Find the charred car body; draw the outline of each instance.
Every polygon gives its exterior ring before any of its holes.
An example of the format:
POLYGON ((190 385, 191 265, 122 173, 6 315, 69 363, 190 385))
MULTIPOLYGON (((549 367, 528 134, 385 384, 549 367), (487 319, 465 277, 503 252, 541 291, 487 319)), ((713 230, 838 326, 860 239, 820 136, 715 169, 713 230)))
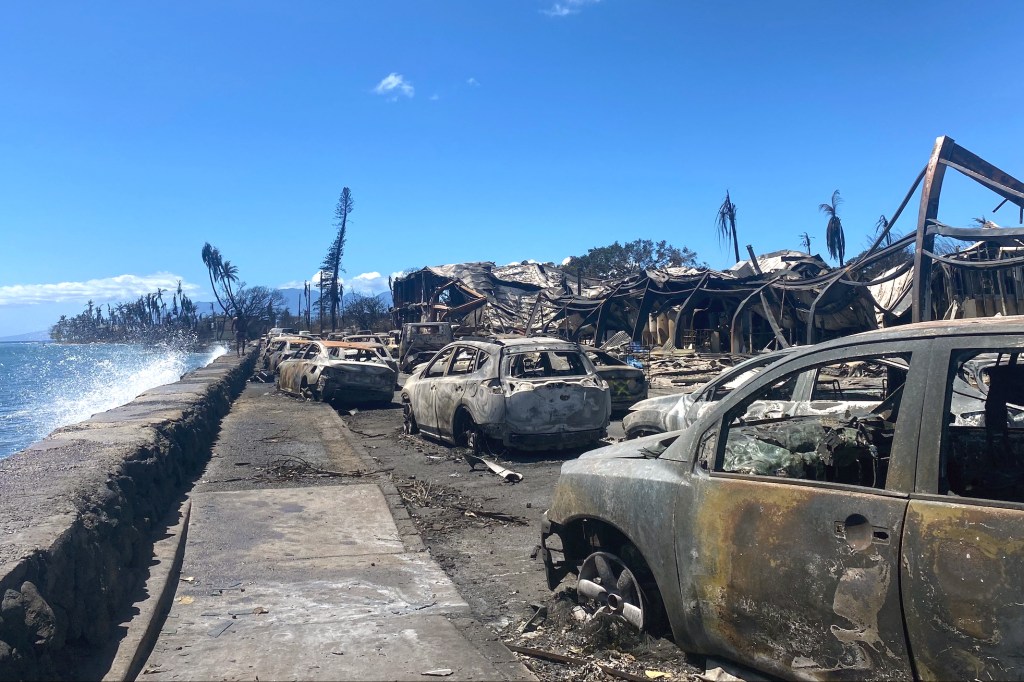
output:
POLYGON ((724 397, 686 430, 628 441, 590 453, 565 464, 542 528, 543 557, 552 589, 571 571, 579 575, 577 590, 646 629, 667 625, 683 650, 722 656, 786 678, 823 679, 1021 679, 1024 675, 1020 654, 1024 620, 1019 597, 1024 571, 1024 429, 1014 415, 1024 401, 1024 331, 1019 323, 998 319, 932 322, 848 337, 791 353, 724 397), (772 413, 771 404, 791 395, 798 381, 812 372, 831 378, 815 381, 816 390, 876 406, 858 416, 772 413), (854 361, 886 368, 871 378, 826 371, 854 361), (977 416, 967 421, 953 414, 953 402, 973 399, 976 405, 954 408, 977 416), (973 378, 977 393, 957 396, 959 383, 973 378))
POLYGON ((300 352, 305 350, 311 342, 310 338, 295 336, 293 337, 277 337, 270 340, 264 350, 260 359, 260 364, 263 369, 276 373, 281 362, 294 356, 300 352))
POLYGON ((627 438, 634 438, 677 430, 687 427, 715 402, 725 397, 730 391, 746 382, 766 366, 776 361, 796 348, 791 348, 755 356, 722 371, 717 377, 688 393, 667 395, 647 399, 633 404, 621 422, 627 438))
POLYGON ((603 350, 590 348, 586 352, 588 357, 594 365, 598 374, 608 383, 610 393, 613 412, 620 412, 627 409, 637 402, 646 399, 648 395, 648 382, 643 370, 628 364, 603 350))
POLYGON ((428 360, 438 351, 454 340, 452 325, 447 322, 431 322, 429 323, 407 323, 402 325, 401 337, 398 357, 401 371, 408 372, 417 365, 428 360))
POLYGON ((587 445, 605 436, 611 412, 608 388, 578 345, 557 339, 540 337, 525 339, 465 340, 448 345, 406 381, 402 394, 407 432, 414 433, 420 430, 430 435, 456 444, 482 448, 493 444, 523 450, 559 449, 587 445))
POLYGON ((283 391, 323 401, 338 401, 350 403, 391 403, 398 373, 387 364, 387 360, 379 349, 371 345, 336 341, 314 341, 294 358, 285 360, 279 365, 278 388, 283 391))

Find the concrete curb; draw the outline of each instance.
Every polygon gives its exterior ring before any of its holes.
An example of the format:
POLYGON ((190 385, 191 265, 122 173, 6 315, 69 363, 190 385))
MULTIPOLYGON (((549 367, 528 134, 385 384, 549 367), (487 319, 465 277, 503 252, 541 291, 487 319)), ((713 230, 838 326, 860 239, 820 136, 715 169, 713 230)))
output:
MULTIPOLYGON (((407 550, 415 552, 428 551, 417 529, 408 512, 403 499, 391 480, 383 474, 379 474, 374 477, 374 483, 380 487, 388 504, 402 540, 407 550)), ((373 471, 377 464, 358 440, 356 436, 347 426, 341 416, 334 412, 335 417, 345 445, 358 457, 366 471, 373 471)))
POLYGON ((166 528, 167 537, 154 543, 153 554, 158 563, 152 567, 144 589, 150 597, 135 604, 140 612, 125 623, 128 631, 120 643, 110 668, 103 678, 103 682, 129 682, 136 679, 141 672, 166 618, 176 591, 185 550, 191 511, 191 500, 187 495, 179 509, 168 516, 166 528))

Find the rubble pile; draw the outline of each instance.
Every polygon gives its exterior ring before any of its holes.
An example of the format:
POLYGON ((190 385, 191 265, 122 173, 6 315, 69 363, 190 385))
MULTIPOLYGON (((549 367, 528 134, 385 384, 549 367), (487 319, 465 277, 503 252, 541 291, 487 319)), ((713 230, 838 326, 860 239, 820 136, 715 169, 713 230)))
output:
POLYGON ((575 589, 568 588, 554 594, 546 604, 533 604, 533 613, 507 626, 501 634, 504 642, 539 679, 555 681, 569 680, 578 681, 621 679, 630 680, 697 680, 702 671, 688 664, 685 655, 671 641, 641 633, 621 619, 602 610, 578 604, 575 589))
POLYGON ((723 370, 740 362, 744 358, 725 354, 696 354, 692 355, 676 355, 660 356, 652 355, 649 364, 645 369, 652 387, 663 388, 691 388, 712 380, 723 370))

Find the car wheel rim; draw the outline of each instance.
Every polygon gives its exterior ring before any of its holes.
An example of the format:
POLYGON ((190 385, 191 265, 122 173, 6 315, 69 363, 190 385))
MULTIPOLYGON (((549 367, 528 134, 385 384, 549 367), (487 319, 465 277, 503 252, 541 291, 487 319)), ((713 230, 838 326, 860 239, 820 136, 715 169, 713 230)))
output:
POLYGON ((605 552, 595 552, 585 559, 580 571, 577 589, 580 596, 620 616, 639 629, 643 629, 645 623, 642 592, 636 578, 630 569, 615 555, 605 552))

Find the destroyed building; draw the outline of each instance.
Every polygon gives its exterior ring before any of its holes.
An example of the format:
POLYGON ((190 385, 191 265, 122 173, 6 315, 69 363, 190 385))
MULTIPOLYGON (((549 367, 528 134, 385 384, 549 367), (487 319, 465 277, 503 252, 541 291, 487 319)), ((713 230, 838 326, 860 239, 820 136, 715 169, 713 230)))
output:
MULTIPOLYGON (((818 257, 792 251, 780 251, 739 263, 726 271, 686 268, 648 269, 618 280, 598 280, 576 277, 551 264, 527 263, 499 266, 489 262, 458 264, 424 268, 393 281, 394 321, 452 321, 465 330, 482 330, 493 333, 545 334, 601 343, 620 331, 641 345, 699 349, 715 352, 753 352, 768 347, 804 343, 811 304, 831 269, 818 257)), ((876 327, 870 296, 866 290, 839 289, 819 306, 814 324, 822 338, 839 336, 876 327)))
POLYGON ((582 278, 554 265, 528 261, 503 266, 480 262, 425 267, 392 281, 393 323, 443 321, 457 323, 461 333, 545 334, 601 344, 617 333, 642 346, 738 353, 811 343, 867 330, 921 320, 1020 314, 1024 279, 1024 228, 1003 228, 990 223, 974 227, 951 227, 937 219, 944 169, 951 168, 986 187, 1003 199, 996 210, 1009 201, 1020 208, 1024 223, 1024 184, 945 137, 938 138, 930 159, 883 230, 861 256, 839 268, 830 268, 819 256, 786 250, 753 256, 723 271, 680 267, 641 271, 617 280, 582 278), (916 230, 897 236, 898 219, 920 187, 920 207, 916 230), (935 247, 936 238, 961 245, 944 253, 935 247))

